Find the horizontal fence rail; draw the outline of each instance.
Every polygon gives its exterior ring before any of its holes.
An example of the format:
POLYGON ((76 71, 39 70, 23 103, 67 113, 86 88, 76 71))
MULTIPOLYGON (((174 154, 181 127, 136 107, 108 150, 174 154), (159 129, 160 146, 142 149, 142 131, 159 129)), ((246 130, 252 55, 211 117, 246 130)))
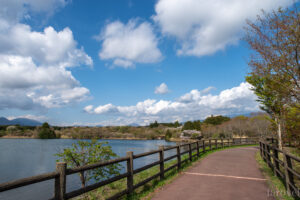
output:
MULTIPOLYGON (((165 173, 176 167, 179 171, 182 167, 182 164, 186 162, 192 162, 194 157, 199 157, 206 152, 209 151, 226 147, 238 145, 257 144, 259 143, 259 138, 235 138, 231 139, 216 139, 200 140, 193 142, 174 146, 166 147, 160 146, 158 150, 137 154, 134 155, 133 152, 127 152, 127 156, 107 161, 102 161, 97 163, 69 169, 67 168, 67 164, 63 162, 56 163, 56 171, 39 175, 21 179, 0 184, 0 192, 2 192, 13 189, 41 182, 54 179, 54 193, 53 200, 65 200, 78 196, 114 182, 126 178, 127 180, 127 188, 111 197, 108 199, 117 199, 127 194, 133 193, 135 189, 144 185, 152 180, 157 178, 164 179, 165 173), (67 176, 72 174, 79 173, 90 170, 115 164, 122 162, 126 162, 126 167, 127 169, 125 173, 109 178, 103 181, 92 184, 70 192, 66 192, 67 176), (153 167, 155 166, 159 166, 159 172, 149 177, 138 183, 134 184, 134 175, 153 167), (159 160, 136 169, 134 169, 133 162, 136 159, 149 156, 154 154, 158 155, 159 160), (164 153, 170 150, 176 150, 176 154, 168 157, 164 157, 164 153), (173 160, 176 159, 176 163, 165 169, 165 164, 169 161, 173 160), (182 160, 182 156, 188 155, 186 159, 182 160)), ((272 155, 265 149, 270 148, 267 145, 260 142, 260 153, 264 156, 264 160, 266 160, 272 155)), ((291 174, 299 178, 299 174, 294 171, 290 164, 286 169, 291 179, 291 174)), ((277 155, 276 166, 279 165, 285 166, 283 161, 279 160, 277 155)), ((280 171, 279 167, 275 168, 280 176, 284 178, 284 172, 280 171)), ((291 155, 287 155, 287 159, 293 159, 299 161, 299 159, 291 155)), ((291 184, 294 183, 289 179, 288 183, 291 184)), ((270 166, 273 164, 269 161, 270 166)), ((295 189, 293 184, 291 187, 295 189)))
POLYGON ((296 170, 296 166, 300 166, 300 158, 299 158, 284 151, 279 149, 278 148, 276 144, 271 144, 268 142, 264 141, 260 141, 259 143, 260 147, 260 154, 263 159, 267 164, 273 171, 275 175, 281 179, 285 186, 288 194, 294 197, 299 198, 300 198, 300 172, 296 170))

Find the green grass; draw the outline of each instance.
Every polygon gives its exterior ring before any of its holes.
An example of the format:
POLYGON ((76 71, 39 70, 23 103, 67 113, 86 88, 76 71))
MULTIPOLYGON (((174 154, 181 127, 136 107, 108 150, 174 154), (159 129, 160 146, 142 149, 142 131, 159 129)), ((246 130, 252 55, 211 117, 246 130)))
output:
POLYGON ((256 157, 256 159, 259 165, 259 167, 261 171, 266 178, 269 186, 270 191, 267 193, 272 195, 278 200, 294 200, 294 198, 290 196, 286 193, 286 189, 283 183, 283 180, 282 180, 275 175, 272 170, 262 158, 259 152, 257 152, 256 157))
MULTIPOLYGON (((181 165, 181 169, 177 171, 177 167, 176 167, 169 171, 165 173, 165 178, 161 181, 159 177, 136 189, 133 194, 122 197, 121 199, 131 200, 146 199, 151 199, 154 193, 154 191, 164 186, 165 185, 170 183, 183 172, 187 170, 197 162, 194 161, 199 161, 208 156, 208 155, 221 150, 241 147, 254 146, 258 145, 240 145, 238 146, 231 146, 209 151, 209 148, 207 148, 205 153, 200 152, 200 157, 194 157, 192 162, 185 162, 181 165)), ((83 199, 94 200, 98 199, 102 200, 112 196, 117 193, 125 190, 127 185, 126 178, 123 179, 108 185, 104 186, 86 194, 79 197, 79 199, 83 199)), ((159 173, 159 165, 151 168, 134 175, 134 185, 144 180, 149 177, 159 173)), ((169 161, 165 163, 165 169, 177 163, 176 157, 175 159, 169 161)), ((181 155, 181 160, 188 159, 188 153, 182 156, 181 155)), ((195 150, 192 155, 196 154, 195 150)), ((212 145, 213 149, 216 146, 212 145)))

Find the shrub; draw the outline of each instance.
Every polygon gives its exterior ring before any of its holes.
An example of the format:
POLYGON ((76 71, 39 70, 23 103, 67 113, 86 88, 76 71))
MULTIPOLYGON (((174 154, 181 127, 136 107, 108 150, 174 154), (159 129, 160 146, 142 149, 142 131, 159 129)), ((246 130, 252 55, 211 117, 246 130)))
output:
POLYGON ((42 126, 40 132, 39 130, 38 137, 41 139, 55 139, 56 137, 56 135, 54 131, 52 130, 47 122, 45 122, 42 126))

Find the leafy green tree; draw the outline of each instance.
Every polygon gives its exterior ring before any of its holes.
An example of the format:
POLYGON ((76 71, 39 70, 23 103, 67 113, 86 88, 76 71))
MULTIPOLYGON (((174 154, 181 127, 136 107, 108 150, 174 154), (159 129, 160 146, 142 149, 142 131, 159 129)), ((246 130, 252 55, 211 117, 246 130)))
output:
POLYGON ((201 129, 201 121, 199 120, 197 120, 193 122, 194 129, 200 131, 201 129))
POLYGON ((52 130, 47 122, 43 123, 43 124, 40 130, 39 129, 38 137, 41 139, 55 139, 56 137, 56 135, 54 131, 52 130))
POLYGON ((213 116, 207 117, 204 121, 204 123, 209 124, 215 125, 219 125, 222 124, 222 123, 230 120, 230 118, 225 116, 220 115, 216 116, 211 115, 213 116))
POLYGON ((155 119, 155 122, 154 123, 150 123, 149 127, 152 128, 156 128, 160 125, 159 124, 155 119))
POLYGON ((201 129, 201 124, 200 120, 195 120, 197 121, 189 121, 185 122, 183 127, 182 130, 196 130, 200 131, 201 129))
POLYGON ((177 128, 177 127, 181 126, 179 122, 180 121, 175 121, 174 123, 174 127, 177 128))
MULTIPOLYGON (((58 161, 66 162, 68 166, 72 168, 74 167, 78 167, 90 164, 94 164, 99 162, 106 161, 110 160, 118 156, 112 151, 111 146, 106 145, 108 142, 99 142, 96 140, 92 140, 90 141, 78 141, 76 145, 76 143, 72 143, 72 147, 64 149, 64 151, 60 153, 54 154, 59 157, 58 161)), ((82 187, 85 187, 87 182, 91 180, 101 181, 114 175, 119 175, 122 168, 121 164, 114 164, 92 170, 85 171, 79 173, 80 178, 82 187)))
POLYGON ((299 4, 295 3, 293 8, 281 9, 268 13, 263 12, 261 16, 259 16, 255 22, 248 21, 246 31, 245 39, 253 53, 249 62, 249 66, 251 67, 251 71, 246 79, 253 87, 253 90, 258 97, 258 101, 262 104, 261 108, 271 115, 277 126, 277 131, 279 143, 279 148, 282 148, 282 131, 286 134, 285 121, 286 121, 285 117, 288 110, 300 101, 300 38, 300 32, 299 25, 300 21, 299 4))
POLYGON ((166 132, 165 136, 165 140, 168 141, 172 138, 172 132, 168 129, 166 132))
POLYGON ((183 130, 193 130, 194 128, 192 121, 188 121, 184 123, 183 130))

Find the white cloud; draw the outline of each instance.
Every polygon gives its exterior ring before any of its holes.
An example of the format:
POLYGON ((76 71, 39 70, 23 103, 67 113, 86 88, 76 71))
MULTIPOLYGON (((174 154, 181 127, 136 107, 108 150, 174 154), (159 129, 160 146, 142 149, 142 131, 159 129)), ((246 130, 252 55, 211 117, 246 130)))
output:
POLYGON ((165 94, 170 92, 167 85, 165 83, 161 83, 161 85, 159 85, 159 86, 155 88, 155 94, 165 94))
POLYGON ((157 46, 158 41, 154 33, 151 25, 147 22, 139 23, 135 20, 131 20, 126 24, 121 23, 123 22, 117 21, 113 22, 109 24, 104 28, 99 36, 96 36, 96 39, 102 41, 102 47, 99 53, 99 57, 103 60, 112 60, 114 65, 126 68, 133 67, 135 63, 154 63, 159 61, 162 59, 162 55, 160 51, 157 46))
POLYGON ((254 19, 261 10, 262 9, 269 11, 273 9, 277 9, 280 5, 284 7, 292 4, 294 0, 208 0, 159 0, 155 6, 156 13, 153 17, 154 21, 160 26, 163 34, 175 37, 182 46, 177 51, 177 55, 189 55, 198 56, 209 55, 224 49, 229 45, 237 44, 246 19, 254 19))
POLYGON ((31 30, 30 26, 22 24, 16 24, 4 30, 0 31, 0 43, 2 44, 0 47, 0 54, 9 54, 18 55, 26 57, 32 57, 33 60, 41 65, 58 65, 62 67, 68 67, 75 66, 81 64, 92 65, 92 59, 84 52, 83 48, 77 49, 77 44, 73 37, 72 31, 68 28, 62 29, 64 30, 58 32, 54 30, 52 26, 45 28, 43 32, 36 32, 31 30))
POLYGON ((32 115, 28 114, 28 115, 12 116, 5 117, 10 120, 12 120, 18 118, 25 118, 34 120, 42 122, 47 120, 48 118, 46 116, 40 115, 36 116, 38 115, 32 115))
POLYGON ((102 105, 94 109, 92 105, 87 106, 85 109, 88 113, 92 114, 113 115, 115 119, 104 122, 107 124, 123 124, 138 123, 143 125, 155 120, 162 122, 168 122, 177 120, 181 121, 203 119, 211 114, 218 115, 216 114, 229 115, 240 114, 258 111, 259 107, 254 94, 249 88, 252 87, 247 83, 242 83, 238 86, 222 91, 217 95, 208 94, 207 88, 201 91, 197 90, 193 90, 179 97, 178 100, 172 101, 148 99, 131 106, 117 106, 110 104, 102 105))
POLYGON ((0 55, 0 109, 8 108, 31 109, 41 107, 47 108, 58 107, 82 101, 88 97, 89 91, 87 88, 81 87, 79 82, 72 76, 71 72, 62 67, 54 66, 37 66, 33 61, 31 57, 16 56, 10 55, 0 55))
POLYGON ((29 19, 27 15, 41 13, 51 14, 56 8, 64 6, 68 1, 62 0, 43 1, 41 0, 25 0, 21 1, 13 0, 5 0, 0 2, 0 101, 0 109, 12 108, 29 110, 30 109, 43 109, 63 106, 79 102, 87 98, 89 94, 89 90, 84 87, 83 88, 67 68, 78 66, 82 64, 92 66, 94 61, 87 55, 82 47, 78 47, 77 43, 74 39, 72 31, 67 27, 60 31, 56 31, 52 26, 47 27, 41 32, 33 31, 29 25, 19 23, 23 19, 29 19))

